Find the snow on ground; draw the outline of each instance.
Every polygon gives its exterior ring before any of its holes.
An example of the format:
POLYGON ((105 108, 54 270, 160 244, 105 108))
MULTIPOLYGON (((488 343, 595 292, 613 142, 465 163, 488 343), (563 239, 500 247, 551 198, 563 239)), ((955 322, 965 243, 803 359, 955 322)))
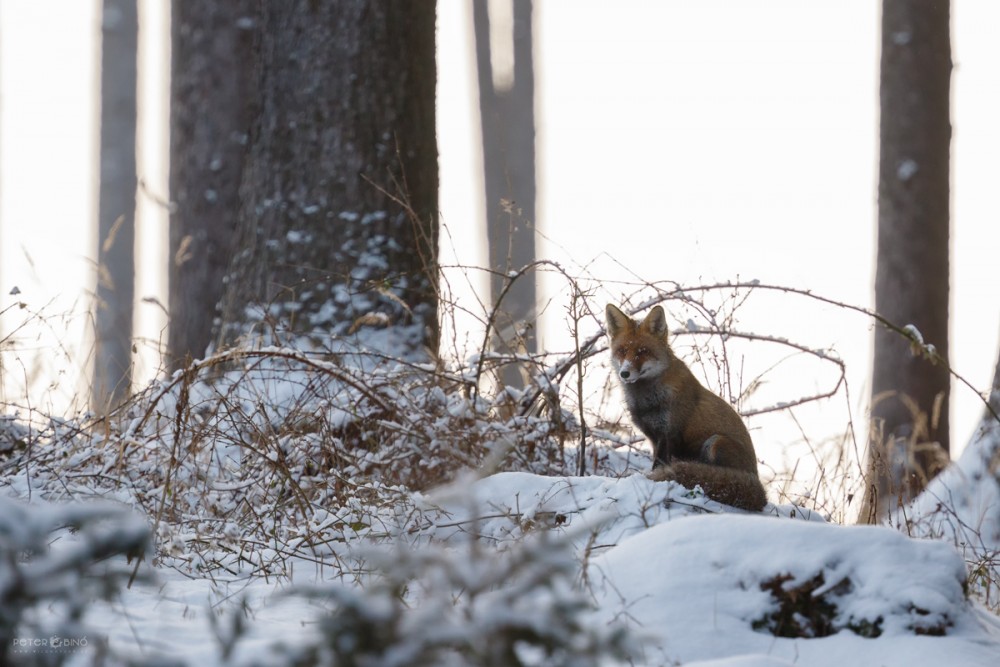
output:
MULTIPOLYGON (((479 380, 468 368, 443 375, 410 363, 405 374, 387 357, 334 350, 321 355, 275 348, 219 354, 198 368, 223 374, 208 382, 182 373, 156 386, 109 430, 61 422, 30 442, 20 435, 0 470, 3 493, 25 501, 112 500, 140 513, 139 525, 152 525, 158 552, 148 557, 133 585, 87 607, 80 626, 57 619, 66 605, 34 605, 31 628, 0 619, 16 631, 12 654, 39 660, 45 628, 60 628, 88 644, 69 653, 71 665, 92 665, 105 638, 112 665, 127 660, 140 664, 225 665, 337 664, 329 656, 365 654, 377 665, 503 664, 504 636, 524 637, 516 655, 524 664, 753 666, 808 665, 995 666, 1000 663, 1000 620, 967 594, 968 588, 985 600, 996 585, 1000 496, 996 480, 1000 427, 985 423, 981 438, 905 514, 909 533, 941 539, 914 539, 893 528, 838 526, 795 506, 768 506, 761 515, 734 511, 673 483, 654 483, 634 470, 650 464, 608 437, 588 448, 602 475, 560 476, 574 459, 572 411, 560 412, 560 429, 546 412, 527 410, 501 422, 490 399, 464 390, 479 380), (444 479, 464 464, 489 470, 512 457, 523 472, 463 476, 443 487, 420 493, 406 491, 410 480, 444 479)), ((0 522, 0 612, 40 562, 60 563, 60 554, 90 553, 88 531, 59 528, 55 501, 40 509, 10 510, 0 522), (45 519, 42 534, 18 529, 45 519)), ((53 600, 60 583, 35 576, 34 583, 53 600)))
POLYGON ((645 655, 652 665, 675 660, 685 664, 706 660, 759 655, 805 665, 995 665, 1000 652, 1000 625, 979 614, 963 595, 964 563, 946 543, 911 540, 893 530, 873 527, 844 527, 757 517, 727 515, 685 518, 643 532, 593 560, 588 573, 604 616, 623 618, 652 635, 653 643, 645 655), (786 622, 814 628, 830 623, 832 636, 808 638, 778 638, 753 626, 773 623, 782 611, 769 591, 760 590, 763 583, 779 581, 789 576, 782 586, 804 597, 812 595, 807 605, 793 599, 786 622), (882 633, 876 638, 863 637, 851 630, 852 625, 862 632, 878 627, 882 633), (836 606, 836 610, 821 610, 818 597, 836 606), (946 636, 919 636, 939 632, 946 636))
MULTIPOLYGON (((587 564, 586 578, 607 622, 623 622, 653 640, 645 655, 650 664, 697 661, 758 654, 799 664, 995 665, 1000 654, 1000 621, 964 597, 965 564, 952 546, 940 541, 913 540, 889 528, 836 526, 815 521, 788 520, 794 517, 816 519, 791 506, 769 507, 762 516, 734 512, 703 498, 695 498, 676 485, 651 483, 640 475, 619 479, 591 477, 553 479, 509 472, 487 478, 473 486, 474 504, 484 516, 477 527, 478 534, 498 542, 521 535, 525 524, 585 525, 576 538, 587 564), (752 627, 775 611, 776 601, 760 584, 787 576, 786 589, 809 581, 822 574, 813 596, 823 593, 839 607, 831 619, 836 635, 810 639, 782 639, 752 627), (879 634, 877 638, 861 637, 846 627, 879 634)), ((449 514, 457 520, 467 518, 460 507, 449 514)), ((769 664, 750 661, 731 664, 769 664)))
POLYGON ((934 478, 920 495, 894 519, 909 535, 938 538, 958 546, 970 567, 972 586, 982 597, 996 604, 1000 591, 1000 424, 988 414, 982 421, 960 458, 934 478))
MULTIPOLYGON (((597 477, 547 477, 525 473, 501 473, 478 480, 466 479, 414 499, 422 509, 420 527, 407 548, 417 553, 443 544, 466 559, 469 544, 488 554, 487 569, 456 560, 462 576, 490 577, 503 555, 533 541, 536 550, 552 532, 565 538, 582 565, 578 580, 596 607, 590 622, 605 627, 627 629, 644 642, 636 663, 739 667, 785 665, 958 665, 995 667, 1000 657, 1000 620, 964 595, 965 563, 953 547, 941 541, 911 539, 890 528, 837 526, 804 515, 795 507, 769 507, 762 516, 733 511, 670 483, 652 483, 640 474, 616 479, 597 477), (767 629, 794 622, 828 636, 804 639, 776 637, 767 629)), ((230 636, 233 620, 240 617, 247 627, 228 664, 284 664, 277 644, 295 647, 313 641, 324 606, 290 590, 321 583, 329 575, 306 563, 296 567, 291 582, 259 578, 227 582, 187 577, 166 567, 156 570, 154 583, 139 582, 110 601, 94 605, 84 620, 119 653, 145 661, 167 656, 191 665, 224 664, 218 636, 230 636), (218 630, 206 620, 215 614, 218 630)), ((78 653, 73 662, 88 665, 89 654, 78 653)))

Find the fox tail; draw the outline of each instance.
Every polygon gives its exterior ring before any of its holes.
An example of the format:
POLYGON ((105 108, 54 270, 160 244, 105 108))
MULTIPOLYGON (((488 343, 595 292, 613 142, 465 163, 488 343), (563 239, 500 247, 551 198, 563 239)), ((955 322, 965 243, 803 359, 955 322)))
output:
POLYGON ((742 509, 752 511, 761 511, 767 503, 766 491, 755 473, 738 469, 692 461, 675 461, 669 465, 660 466, 649 472, 649 478, 654 481, 674 481, 689 489, 700 486, 707 496, 716 501, 742 509))

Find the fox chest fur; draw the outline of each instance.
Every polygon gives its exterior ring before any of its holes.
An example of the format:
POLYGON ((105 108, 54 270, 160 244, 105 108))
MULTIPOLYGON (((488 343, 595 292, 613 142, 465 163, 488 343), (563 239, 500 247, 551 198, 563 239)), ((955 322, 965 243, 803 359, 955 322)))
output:
POLYGON ((676 388, 658 379, 641 379, 631 383, 623 383, 623 392, 627 409, 634 424, 654 445, 656 458, 659 462, 666 463, 673 457, 684 458, 697 458, 700 452, 684 439, 685 412, 686 402, 680 399, 676 388))

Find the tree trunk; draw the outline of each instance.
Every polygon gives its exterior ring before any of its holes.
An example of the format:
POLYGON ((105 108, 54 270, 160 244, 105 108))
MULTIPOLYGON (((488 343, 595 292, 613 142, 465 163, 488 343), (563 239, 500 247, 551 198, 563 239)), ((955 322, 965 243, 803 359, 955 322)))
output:
MULTIPOLYGON (((875 294, 876 311, 898 325, 914 325, 926 343, 933 345, 942 361, 948 359, 949 267, 949 155, 951 132, 949 115, 951 63, 949 2, 912 2, 908 0, 883 0, 880 106, 880 149, 878 237, 875 294)), ((875 331, 871 416, 872 424, 871 452, 874 477, 869 503, 870 519, 881 520, 892 510, 916 496, 947 461, 949 445, 949 373, 944 363, 933 363, 933 355, 915 354, 907 340, 886 329, 875 331)))
POLYGON ((400 346, 412 350, 436 346, 437 158, 435 126, 435 4, 430 0, 374 0, 370 2, 317 2, 313 0, 262 3, 258 69, 260 104, 243 172, 236 252, 227 279, 223 300, 223 342, 229 342, 259 321, 269 330, 320 331, 345 335, 367 325, 410 324, 400 346))
POLYGON ((96 293, 94 376, 92 391, 92 407, 98 413, 118 404, 129 396, 132 376, 135 217, 137 180, 136 166, 137 66, 138 21, 136 0, 104 0, 102 19, 101 117, 100 122, 100 176, 98 226, 98 277, 96 293))
MULTIPOLYGON (((497 310, 495 347, 498 351, 514 354, 533 353, 537 347, 534 329, 536 302, 536 274, 531 272, 519 278, 504 295, 511 271, 521 269, 535 260, 535 167, 534 84, 532 37, 532 0, 498 0, 511 4, 512 26, 499 26, 511 30, 513 35, 494 30, 488 11, 489 0, 475 0, 473 7, 481 117, 486 203, 486 223, 491 275, 491 302, 497 310), (502 52, 507 49, 505 62, 494 62, 493 55, 502 52), (491 42, 491 36, 501 36, 502 43, 491 42)), ((524 381, 518 365, 507 365, 501 373, 501 381, 508 386, 523 387, 524 381)))
POLYGON ((1000 415, 1000 351, 998 351, 998 355, 992 380, 991 389, 988 399, 988 407, 984 408, 983 420, 996 420, 998 415, 1000 415))
POLYGON ((231 259, 239 205, 239 185, 257 97, 253 47, 259 23, 256 0, 234 0, 227 2, 205 2, 201 0, 174 0, 172 7, 172 30, 170 187, 172 206, 170 231, 168 361, 171 370, 179 368, 190 358, 200 358, 213 339, 225 274, 231 259))

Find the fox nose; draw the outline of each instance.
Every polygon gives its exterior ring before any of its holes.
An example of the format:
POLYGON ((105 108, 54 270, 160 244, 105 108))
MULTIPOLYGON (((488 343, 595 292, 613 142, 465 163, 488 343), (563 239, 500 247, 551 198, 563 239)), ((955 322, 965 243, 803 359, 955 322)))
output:
POLYGON ((623 370, 620 370, 619 374, 622 379, 627 379, 631 376, 631 372, 630 371, 626 369, 621 369, 623 370))

